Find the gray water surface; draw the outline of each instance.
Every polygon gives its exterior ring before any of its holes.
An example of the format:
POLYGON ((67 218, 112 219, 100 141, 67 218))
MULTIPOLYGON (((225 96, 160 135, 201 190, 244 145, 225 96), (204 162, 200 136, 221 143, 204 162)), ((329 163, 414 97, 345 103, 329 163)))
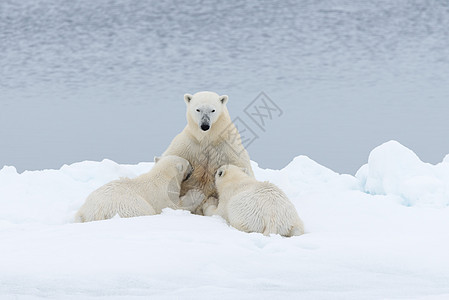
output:
POLYGON ((206 90, 229 95, 228 107, 233 118, 239 118, 259 137, 247 147, 251 157, 263 167, 281 169, 296 155, 306 155, 335 171, 353 173, 366 161, 370 150, 387 140, 395 139, 412 149, 425 161, 438 163, 449 151, 449 2, 441 0, 313 1, 109 1, 0 0, 0 165, 15 165, 19 171, 59 167, 73 162, 108 158, 124 164, 150 160, 163 152, 173 138, 185 125, 185 106, 182 94, 206 90), (262 90, 281 109, 281 117, 274 116, 261 129, 244 111, 262 90))

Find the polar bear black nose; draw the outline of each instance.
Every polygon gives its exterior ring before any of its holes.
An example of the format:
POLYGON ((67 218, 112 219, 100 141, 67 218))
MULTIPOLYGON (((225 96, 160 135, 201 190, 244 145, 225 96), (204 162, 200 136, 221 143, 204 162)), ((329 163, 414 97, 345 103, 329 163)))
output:
POLYGON ((210 126, 207 124, 202 124, 201 127, 202 130, 205 131, 209 130, 210 126))

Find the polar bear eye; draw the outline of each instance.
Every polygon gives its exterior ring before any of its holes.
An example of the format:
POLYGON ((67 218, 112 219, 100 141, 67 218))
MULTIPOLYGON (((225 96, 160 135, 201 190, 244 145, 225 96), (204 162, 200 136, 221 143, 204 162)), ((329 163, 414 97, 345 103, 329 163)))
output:
POLYGON ((219 171, 218 174, 219 177, 221 177, 223 173, 223 171, 219 171))
POLYGON ((200 110, 198 109, 195 110, 198 112, 200 112, 200 110))
POLYGON ((212 113, 216 111, 214 110, 211 111, 212 113))

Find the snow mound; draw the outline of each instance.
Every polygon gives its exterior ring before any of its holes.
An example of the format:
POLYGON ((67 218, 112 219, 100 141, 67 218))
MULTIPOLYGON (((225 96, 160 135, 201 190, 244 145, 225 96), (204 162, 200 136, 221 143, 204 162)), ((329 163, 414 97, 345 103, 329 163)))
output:
POLYGON ((448 155, 447 154, 443 160, 443 163, 449 164, 449 154, 448 155))
POLYGON ((362 189, 366 192, 375 195, 393 195, 401 197, 403 205, 412 206, 418 205, 420 206, 443 207, 449 205, 449 160, 447 155, 441 164, 434 165, 422 162, 414 152, 396 141, 389 141, 379 146, 372 151, 369 156, 368 163, 360 168, 355 177, 360 181, 362 189))
POLYGON ((293 197, 300 196, 302 197, 310 193, 321 191, 327 191, 331 192, 335 190, 360 190, 359 183, 355 177, 347 174, 339 174, 323 166, 306 156, 297 156, 285 167, 280 170, 261 169, 253 162, 253 167, 257 180, 266 180, 276 184, 293 197))

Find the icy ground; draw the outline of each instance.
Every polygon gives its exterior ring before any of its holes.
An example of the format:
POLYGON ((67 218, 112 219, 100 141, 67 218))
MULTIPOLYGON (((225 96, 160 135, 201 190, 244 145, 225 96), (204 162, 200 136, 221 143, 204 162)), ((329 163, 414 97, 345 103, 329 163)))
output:
POLYGON ((279 297, 296 299, 449 299, 449 155, 438 165, 424 164, 412 151, 392 140, 371 151, 368 163, 360 169, 356 177, 338 174, 303 156, 297 157, 282 170, 261 169, 253 162, 256 178, 275 182, 288 194, 306 225, 306 235, 290 238, 242 233, 228 226, 222 218, 197 216, 184 211, 165 210, 162 215, 76 224, 71 222, 73 215, 90 192, 102 184, 122 176, 133 177, 149 170, 153 164, 120 165, 108 160, 100 162, 83 162, 64 166, 59 170, 29 171, 18 174, 14 167, 4 167, 0 172, 0 299, 63 298, 67 299, 136 298, 167 298, 215 299, 219 298, 260 299, 279 297))

